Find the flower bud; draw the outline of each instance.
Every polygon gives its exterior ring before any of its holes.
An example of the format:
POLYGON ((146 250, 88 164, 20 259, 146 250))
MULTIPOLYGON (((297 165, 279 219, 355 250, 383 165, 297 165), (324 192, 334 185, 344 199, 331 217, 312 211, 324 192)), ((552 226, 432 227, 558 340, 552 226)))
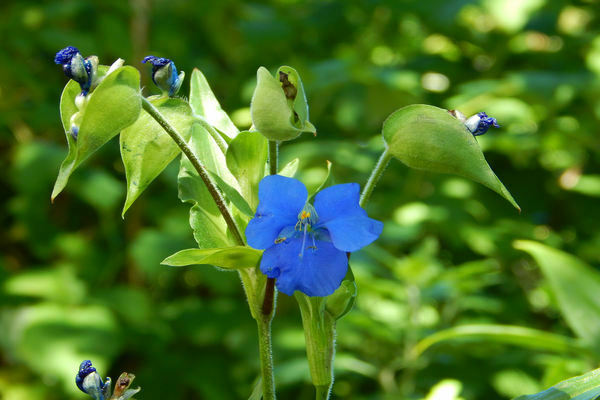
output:
POLYGON ((110 390, 111 382, 109 377, 103 384, 102 379, 93 366, 90 360, 85 360, 80 365, 79 370, 76 376, 76 384, 79 389, 96 400, 104 400, 110 398, 110 390))
POLYGON ((521 210, 511 195, 494 173, 486 161, 477 141, 473 135, 483 133, 488 127, 497 125, 495 120, 482 113, 470 118, 464 123, 458 118, 450 114, 447 110, 427 105, 412 105, 400 109, 390 115, 384 123, 382 132, 390 154, 398 159, 409 167, 422 170, 454 174, 468 178, 482 184, 495 191, 511 203, 516 208, 521 210))
POLYGON ((83 58, 78 49, 72 46, 68 46, 57 53, 54 60, 55 64, 63 65, 63 69, 66 76, 80 84, 83 96, 87 94, 90 90, 94 79, 97 73, 98 65, 98 58, 95 56, 91 56, 87 58, 83 58))
POLYGON ((179 91, 185 76, 185 72, 182 71, 178 74, 175 64, 172 60, 166 58, 151 56, 147 56, 142 61, 143 64, 148 62, 152 64, 152 79, 156 86, 159 88, 170 97, 172 97, 179 91))
POLYGON ((292 67, 282 66, 278 70, 274 78, 265 67, 260 67, 257 72, 257 85, 252 98, 251 107, 251 114, 254 127, 269 140, 284 141, 295 139, 303 132, 310 132, 316 135, 316 129, 308 120, 308 106, 303 86, 299 75, 292 67))
POLYGON ((474 115, 467 119, 464 123, 468 130, 475 136, 483 135, 487 132, 490 126, 497 128, 501 127, 498 124, 496 119, 488 116, 485 112, 481 112, 474 115))

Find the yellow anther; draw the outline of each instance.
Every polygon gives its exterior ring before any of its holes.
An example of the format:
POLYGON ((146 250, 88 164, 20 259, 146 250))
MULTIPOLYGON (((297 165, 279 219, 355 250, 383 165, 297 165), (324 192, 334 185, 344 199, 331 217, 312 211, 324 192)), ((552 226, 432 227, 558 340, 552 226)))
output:
POLYGON ((280 237, 282 238, 278 238, 275 240, 275 244, 279 244, 283 242, 288 238, 285 237, 280 237))
POLYGON ((311 215, 310 212, 305 211, 303 210, 301 214, 300 219, 303 220, 307 218, 310 218, 311 215))

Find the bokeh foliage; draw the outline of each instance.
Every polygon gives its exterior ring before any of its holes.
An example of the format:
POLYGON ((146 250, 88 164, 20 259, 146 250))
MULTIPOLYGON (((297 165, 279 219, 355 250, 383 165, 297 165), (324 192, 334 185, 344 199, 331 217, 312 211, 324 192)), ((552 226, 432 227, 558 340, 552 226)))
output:
MULTIPOLYGON (((438 343, 416 358, 413 349, 425 336, 466 324, 517 325, 575 338, 586 330, 565 317, 560 292, 529 255, 512 247, 514 239, 535 240, 572 254, 593 267, 600 264, 600 141, 597 128, 600 117, 600 31, 599 1, 501 0, 245 1, 117 0, 7 1, 0 4, 0 117, 2 252, 0 259, 0 397, 10 400, 82 398, 73 384, 78 362, 89 357, 103 374, 116 378, 123 369, 136 374, 143 399, 243 398, 249 394, 258 370, 255 331, 236 275, 208 267, 180 268, 161 266, 159 261, 178 250, 194 247, 187 206, 177 199, 177 162, 172 163, 120 220, 125 194, 124 171, 115 139, 74 173, 67 189, 51 206, 49 198, 58 167, 67 150, 58 111, 59 96, 66 79, 52 61, 55 52, 66 45, 78 46, 84 55, 97 54, 105 65, 120 56, 142 71, 146 95, 155 91, 141 60, 147 54, 170 57, 190 76, 193 67, 201 68, 224 107, 241 129, 249 128, 249 104, 258 67, 294 66, 302 76, 318 136, 306 135, 282 146, 282 163, 300 156, 301 179, 314 188, 326 174, 329 159, 336 181, 364 183, 382 147, 380 128, 387 114, 414 102, 459 109, 466 115, 485 110, 504 126, 478 139, 492 168, 523 207, 520 215, 495 193, 463 179, 410 170, 394 160, 372 197, 368 214, 387 223, 382 239, 351 258, 360 291, 354 310, 338 323, 335 394, 339 398, 437 398, 507 398, 536 391, 598 366, 598 351, 580 352, 568 346, 541 346, 539 339, 509 344, 480 336, 438 343)), ((276 374, 281 398, 312 398, 299 315, 294 299, 281 295, 273 328, 276 374)), ((578 291, 577 275, 570 274, 564 287, 578 291)), ((188 80, 180 93, 189 92, 188 80)))

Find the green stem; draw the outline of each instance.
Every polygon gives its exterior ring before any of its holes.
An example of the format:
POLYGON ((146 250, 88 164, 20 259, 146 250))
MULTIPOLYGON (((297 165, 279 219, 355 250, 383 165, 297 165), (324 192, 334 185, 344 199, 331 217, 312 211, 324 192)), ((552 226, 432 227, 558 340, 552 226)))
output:
POLYGON ((194 118, 195 122, 197 122, 209 133, 223 153, 226 154, 227 148, 227 144, 219 132, 207 121, 202 116, 194 114, 194 118))
POLYGON ((146 98, 142 97, 142 106, 145 111, 156 120, 156 121, 171 137, 187 157, 196 170, 203 181, 214 200, 219 210, 223 216, 228 227, 234 236, 239 245, 245 245, 244 241, 239 229, 226 205, 225 201, 216 185, 210 177, 208 172, 201 161, 189 146, 181 134, 177 132, 154 106, 146 98))
POLYGON ((269 170, 271 175, 273 175, 277 174, 278 170, 278 148, 279 146, 277 141, 272 141, 270 140, 268 141, 269 145, 269 170))
POLYGON ((392 157, 387 146, 381 155, 370 176, 366 184, 365 185, 359 201, 360 206, 364 208, 370 197, 376 185, 392 157))
POLYGON ((271 324, 272 314, 264 315, 257 319, 259 343, 259 350, 261 365, 261 369, 263 393, 262 400, 275 400, 276 397, 272 356, 271 333, 271 324))
MULTIPOLYGON (((259 299, 256 283, 262 281, 254 275, 253 271, 240 271, 240 275, 249 304, 252 316, 257 320, 263 392, 263 400, 275 400, 275 390, 271 344, 271 321, 273 316, 274 298, 270 295, 271 308, 269 313, 262 313, 257 310, 262 300, 264 309, 268 290, 270 285, 266 285, 263 299, 259 299)), ((181 135, 175 130, 155 107, 146 99, 142 97, 142 105, 145 111, 154 118, 171 137, 187 157, 196 170, 206 186, 239 245, 245 245, 243 238, 221 194, 202 163, 181 135)), ((203 119, 196 119, 209 131, 225 155, 226 145, 222 147, 224 141, 217 131, 209 128, 203 123, 210 125, 203 119), (221 143, 214 135, 219 136, 221 143)))

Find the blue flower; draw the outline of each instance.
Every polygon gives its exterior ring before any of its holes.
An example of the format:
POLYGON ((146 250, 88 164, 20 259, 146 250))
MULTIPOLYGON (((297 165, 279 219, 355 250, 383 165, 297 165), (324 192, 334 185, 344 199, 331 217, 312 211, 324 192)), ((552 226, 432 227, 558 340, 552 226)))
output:
POLYGON ((76 384, 79 389, 96 400, 108 400, 111 394, 111 381, 108 377, 103 384, 102 379, 93 366, 90 360, 85 360, 80 365, 79 370, 75 378, 76 384))
POLYGON ((172 60, 166 58, 151 56, 146 56, 142 61, 143 64, 148 62, 152 64, 152 80, 162 91, 168 93, 169 97, 174 96, 179 90, 186 74, 182 71, 178 74, 175 64, 172 60))
POLYGON ((74 80, 79 83, 84 97, 89 92, 97 71, 98 59, 96 56, 91 56, 87 58, 83 58, 78 49, 72 46, 69 46, 57 52, 54 61, 55 63, 63 66, 64 73, 69 78, 74 80))
POLYGON ((493 126, 493 127, 497 128, 501 127, 498 124, 496 119, 488 116, 485 112, 481 112, 472 116, 465 121, 465 125, 470 132, 475 136, 482 135, 488 131, 489 127, 493 126))
POLYGON ((297 289, 309 296, 327 296, 333 293, 340 285, 347 271, 348 261, 347 253, 358 250, 376 240, 381 233, 383 226, 382 222, 370 219, 359 204, 359 185, 355 183, 337 185, 329 187, 316 194, 313 205, 307 202, 308 194, 306 187, 298 180, 277 175, 272 175, 264 177, 259 184, 259 203, 255 216, 249 223, 245 231, 248 244, 255 249, 265 249, 260 266, 261 271, 270 278, 277 278, 276 283, 278 290, 291 296, 297 289))

